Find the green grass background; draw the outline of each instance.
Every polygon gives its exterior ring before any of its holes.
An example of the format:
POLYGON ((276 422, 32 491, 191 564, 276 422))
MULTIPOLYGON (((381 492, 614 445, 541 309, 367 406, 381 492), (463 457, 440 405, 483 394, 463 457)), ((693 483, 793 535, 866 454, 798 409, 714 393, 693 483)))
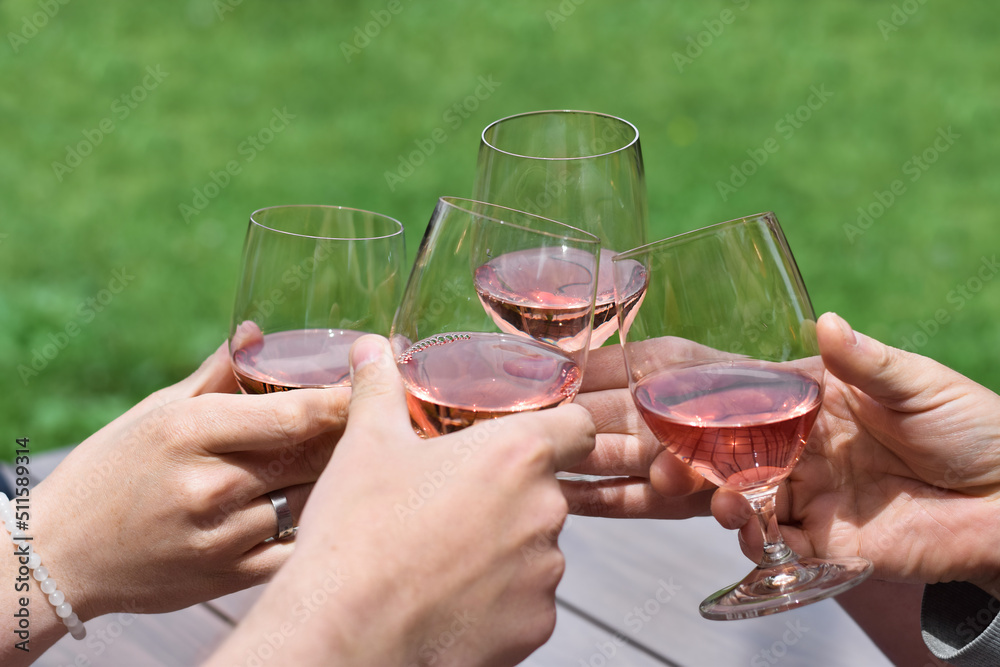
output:
POLYGON ((328 203, 378 210, 405 222, 410 260, 438 195, 470 195, 479 133, 492 119, 544 107, 592 109, 620 115, 640 127, 654 239, 761 210, 775 210, 784 226, 818 311, 835 310, 878 339, 900 346, 941 310, 948 318, 919 350, 998 390, 1000 280, 988 280, 969 298, 947 298, 1000 249, 996 160, 1000 152, 1000 70, 997 65, 1000 16, 990 2, 747 1, 508 0, 504 2, 399 0, 399 13, 348 62, 343 50, 389 1, 273 2, 190 0, 101 4, 47 0, 5 0, 0 9, 0 285, 0 356, 9 375, 0 411, 0 450, 9 456, 15 437, 31 436, 34 451, 80 441, 151 391, 185 376, 225 338, 248 214, 256 208, 283 203, 328 203), (112 105, 157 66, 170 74, 71 172, 58 181, 52 165, 112 113, 112 105), (406 181, 390 189, 384 175, 438 127, 448 137, 406 181), (724 202, 716 184, 773 136, 780 148, 724 202), (185 222, 179 209, 232 159, 243 169, 199 214, 185 222), (863 234, 850 241, 844 229, 897 178, 907 189, 863 234), (949 126, 960 137, 913 183, 902 166, 949 126), (268 124, 274 109, 285 109, 296 118, 248 163, 237 147, 268 124), (80 328, 63 349, 26 383, 18 370, 71 322, 80 328), (779 134, 775 124, 807 102, 812 86, 833 94, 790 138, 779 134), (481 76, 501 85, 453 128, 444 114, 475 91, 481 76), (135 278, 88 322, 81 313, 122 268, 135 278), (675 59, 699 35, 706 47, 681 69, 675 59), (46 23, 33 34, 24 20, 46 23))

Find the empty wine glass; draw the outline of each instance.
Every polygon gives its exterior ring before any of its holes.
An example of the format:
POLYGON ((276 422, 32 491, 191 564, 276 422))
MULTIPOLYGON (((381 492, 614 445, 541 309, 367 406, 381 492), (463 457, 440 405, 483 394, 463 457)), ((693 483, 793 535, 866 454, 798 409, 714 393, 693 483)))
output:
POLYGON ((610 260, 615 253, 644 244, 647 237, 647 202, 642 158, 637 127, 622 119, 601 113, 565 110, 522 113, 496 121, 484 129, 480 146, 473 198, 517 209, 566 223, 597 236, 603 245, 595 309, 595 319, 591 347, 599 347, 615 333, 614 292, 610 260))
POLYGON ((232 317, 229 345, 233 369, 243 393, 267 393, 297 388, 350 385, 348 354, 352 342, 364 333, 387 334, 403 288, 405 254, 403 228, 398 221, 378 213, 336 206, 292 205, 260 209, 251 215, 244 247, 241 274, 232 317))
POLYGON ((821 406, 825 375, 815 333, 815 316, 806 289, 774 213, 763 213, 715 225, 628 251, 614 258, 616 289, 628 298, 635 261, 648 272, 648 286, 640 302, 618 304, 619 326, 633 400, 650 429, 670 452, 716 485, 742 493, 753 508, 764 536, 764 555, 758 567, 742 581, 710 596, 699 606, 702 616, 716 620, 746 618, 779 612, 836 595, 861 582, 871 573, 871 562, 861 557, 826 560, 799 557, 782 541, 774 511, 775 493, 801 456, 821 406))
POLYGON ((424 236, 389 337, 405 387, 411 416, 417 430, 427 437, 455 431, 483 419, 556 406, 574 398, 580 386, 589 348, 600 243, 594 236, 558 222, 508 208, 466 199, 446 197, 439 199, 424 236))

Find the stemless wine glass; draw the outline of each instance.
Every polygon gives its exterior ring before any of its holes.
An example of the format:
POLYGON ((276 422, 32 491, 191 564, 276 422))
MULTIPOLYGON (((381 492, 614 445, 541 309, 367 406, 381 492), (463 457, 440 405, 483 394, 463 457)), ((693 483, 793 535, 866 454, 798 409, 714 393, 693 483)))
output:
POLYGON ((405 253, 403 227, 398 221, 378 213, 342 207, 314 205, 289 205, 260 209, 251 215, 243 253, 241 279, 237 291, 232 318, 229 345, 233 369, 243 393, 267 393, 298 388, 350 385, 348 354, 352 342, 364 333, 387 334, 403 288, 405 253))
POLYGON ((553 110, 519 114, 496 121, 485 128, 482 135, 473 195, 475 199, 510 207, 563 222, 593 234, 599 238, 603 246, 596 300, 594 330, 590 346, 599 347, 616 332, 611 258, 615 253, 644 244, 647 237, 647 200, 638 129, 628 121, 609 115, 585 111, 553 110))
POLYGON ((399 308, 394 319, 390 338, 406 391, 412 421, 420 434, 430 437, 458 430, 480 420, 556 406, 574 398, 579 388, 589 349, 600 244, 596 237, 558 222, 504 207, 466 199, 443 197, 438 201, 422 241, 399 308))
POLYGON ((777 489, 799 459, 820 409, 825 376, 815 333, 815 316, 806 289, 774 213, 763 213, 722 223, 631 250, 614 257, 616 289, 628 296, 634 261, 646 267, 649 283, 640 303, 619 303, 619 325, 632 396, 647 425, 668 450, 714 484, 738 492, 748 499, 759 521, 764 537, 764 555, 758 567, 740 582, 711 595, 699 606, 702 616, 715 620, 747 618, 779 612, 836 595, 861 582, 871 571, 871 562, 859 557, 828 560, 799 557, 782 540, 773 508, 777 489))

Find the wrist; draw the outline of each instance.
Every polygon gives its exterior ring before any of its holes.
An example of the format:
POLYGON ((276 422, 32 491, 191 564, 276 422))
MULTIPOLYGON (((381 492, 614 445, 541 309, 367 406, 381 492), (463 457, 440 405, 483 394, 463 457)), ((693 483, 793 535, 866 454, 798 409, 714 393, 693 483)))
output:
MULTIPOLYGON (((77 511, 79 504, 69 508, 52 497, 53 484, 43 482, 31 491, 31 543, 43 560, 43 565, 81 621, 86 621, 114 610, 101 603, 91 592, 101 587, 91 586, 96 577, 91 568, 93 563, 94 549, 107 541, 95 535, 91 541, 82 535, 87 529, 77 511)), ((33 579, 33 587, 41 594, 37 581, 33 579)))
POLYGON ((966 544, 966 548, 954 548, 953 551, 958 555, 959 561, 956 565, 956 571, 949 577, 943 577, 940 581, 963 581, 973 584, 1000 600, 1000 531, 990 530, 989 526, 995 525, 998 508, 998 498, 994 495, 990 496, 964 498, 961 502, 971 509, 953 513, 956 518, 960 517, 961 522, 950 527, 957 543, 966 544))

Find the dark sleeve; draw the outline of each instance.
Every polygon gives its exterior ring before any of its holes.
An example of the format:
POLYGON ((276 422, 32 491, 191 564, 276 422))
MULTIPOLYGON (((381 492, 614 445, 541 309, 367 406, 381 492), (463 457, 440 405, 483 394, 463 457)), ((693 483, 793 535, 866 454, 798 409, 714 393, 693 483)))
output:
POLYGON ((950 582, 925 586, 921 612, 922 636, 928 648, 939 658, 960 667, 997 667, 1000 663, 1000 601, 972 584, 961 582, 950 582))

